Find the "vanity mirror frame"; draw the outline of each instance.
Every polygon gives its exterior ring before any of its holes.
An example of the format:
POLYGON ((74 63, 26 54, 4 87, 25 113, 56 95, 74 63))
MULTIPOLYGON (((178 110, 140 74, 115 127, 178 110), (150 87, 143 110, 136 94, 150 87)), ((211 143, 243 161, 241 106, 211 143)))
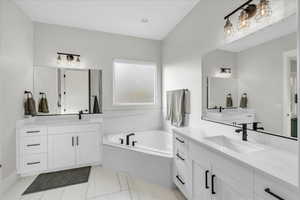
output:
MULTIPOLYGON (((286 76, 287 72, 287 63, 289 60, 289 58, 296 57, 297 59, 297 81, 298 93, 299 91, 300 83, 299 79, 300 77, 299 68, 299 64, 298 60, 299 60, 298 50, 298 46, 297 49, 290 50, 285 52, 282 54, 283 62, 283 67, 285 68, 283 71, 283 76, 286 76)), ((298 138, 300 137, 299 134, 299 126, 300 122, 298 120, 297 125, 297 133, 298 133, 297 137, 291 137, 283 135, 273 133, 268 131, 262 130, 254 130, 253 128, 247 127, 247 130, 251 131, 255 131, 255 132, 264 134, 277 137, 294 141, 300 141, 298 138)), ((207 121, 215 123, 229 126, 237 128, 241 128, 241 126, 240 125, 232 124, 215 120, 205 117, 202 110, 201 120, 207 121)), ((209 76, 206 77, 201 77, 207 79, 205 80, 206 86, 205 85, 206 92, 206 103, 205 107, 207 110, 214 109, 219 109, 214 107, 209 107, 209 90, 210 92, 209 83, 209 76)), ((286 83, 286 79, 283 79, 283 93, 286 93, 286 89, 285 87, 286 83)), ((239 107, 235 106, 234 106, 231 108, 222 107, 222 109, 235 109, 239 107)), ((297 106, 297 111, 298 111, 297 115, 299 118, 300 106, 297 106)), ((297 98, 297 99, 299 103, 299 94, 297 98)))
MULTIPOLYGON (((103 71, 102 69, 88 68, 64 67, 50 66, 34 66, 33 75, 33 95, 36 96, 37 96, 36 91, 36 75, 35 68, 39 67, 40 68, 48 68, 61 69, 70 70, 83 71, 87 71, 88 73, 88 97, 87 95, 88 103, 88 112, 83 112, 82 115, 102 115, 103 113, 102 107, 103 95, 103 89, 102 85, 103 75, 103 71), (91 78, 91 72, 94 71, 95 71, 99 73, 99 92, 98 90, 99 96, 99 100, 98 98, 100 109, 100 113, 92 113, 91 93, 92 89, 91 78)), ((55 116, 72 116, 80 114, 78 113, 80 112, 74 113, 56 113, 42 114, 38 113, 34 116, 40 117, 55 116)))

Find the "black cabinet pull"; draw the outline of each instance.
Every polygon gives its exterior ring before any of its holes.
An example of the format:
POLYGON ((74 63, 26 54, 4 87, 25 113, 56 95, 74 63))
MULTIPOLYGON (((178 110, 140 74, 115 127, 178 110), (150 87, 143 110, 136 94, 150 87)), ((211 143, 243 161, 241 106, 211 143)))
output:
POLYGON ((37 133, 41 132, 37 130, 35 131, 26 131, 26 133, 37 133))
POLYGON ((176 140, 180 142, 181 143, 185 143, 185 142, 177 137, 176 136, 176 140))
POLYGON ((211 192, 214 196, 216 194, 214 186, 215 186, 214 180, 216 176, 217 175, 212 175, 211 178, 211 192))
POLYGON ((31 163, 27 163, 27 165, 31 165, 40 164, 40 162, 29 162, 31 163))
POLYGON ((184 161, 185 159, 183 157, 182 158, 178 152, 176 155, 180 160, 184 161))
POLYGON ((76 140, 77 146, 79 146, 79 137, 77 135, 76 140))
POLYGON ((182 184, 185 185, 185 182, 181 180, 181 179, 177 174, 176 176, 177 180, 182 184))
POLYGON ((205 188, 208 189, 209 189, 208 182, 208 176, 209 170, 206 170, 205 173, 205 188))
POLYGON ((74 137, 72 137, 72 147, 74 147, 74 137))
POLYGON ((270 195, 278 199, 279 200, 286 200, 277 195, 272 192, 271 192, 270 188, 266 188, 264 191, 270 195))
POLYGON ((27 147, 40 146, 40 144, 28 144, 27 147))

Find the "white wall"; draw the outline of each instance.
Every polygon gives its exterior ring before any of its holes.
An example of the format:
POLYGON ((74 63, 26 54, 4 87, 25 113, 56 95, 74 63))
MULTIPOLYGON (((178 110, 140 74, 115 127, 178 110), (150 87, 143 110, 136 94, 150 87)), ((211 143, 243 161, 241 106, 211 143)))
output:
POLYGON ((265 43, 238 53, 237 59, 239 87, 239 98, 245 91, 248 95, 249 107, 255 109, 257 117, 257 120, 263 122, 263 125, 266 131, 283 135, 290 135, 283 132, 283 66, 283 53, 297 48, 296 38, 296 34, 290 34, 290 35, 265 43))
POLYGON ((32 90, 33 74, 33 25, 30 19, 10 0, 0 0, 0 34, 0 106, 0 136, 2 143, 1 151, 2 151, 3 177, 4 179, 10 176, 16 170, 15 131, 16 120, 23 118, 23 98, 24 90, 27 89, 32 90))
POLYGON ((81 55, 81 63, 83 68, 103 69, 103 111, 105 115, 105 132, 108 133, 123 131, 127 131, 160 128, 161 126, 161 96, 161 46, 160 41, 143 39, 132 37, 80 29, 47 24, 35 23, 35 36, 34 40, 35 47, 34 66, 56 66, 57 52, 75 53, 81 55), (158 66, 158 76, 157 105, 153 106, 141 106, 137 107, 119 106, 112 106, 112 99, 113 87, 112 72, 113 68, 112 65, 114 59, 128 59, 155 62, 158 66), (142 126, 142 124, 147 126, 142 126))

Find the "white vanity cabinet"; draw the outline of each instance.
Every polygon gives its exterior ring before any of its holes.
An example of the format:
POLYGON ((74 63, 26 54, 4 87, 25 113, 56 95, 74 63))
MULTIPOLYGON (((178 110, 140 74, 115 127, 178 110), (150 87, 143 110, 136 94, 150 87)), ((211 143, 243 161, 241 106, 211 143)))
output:
POLYGON ((218 150, 177 133, 174 132, 174 182, 188 200, 298 200, 299 198, 297 191, 293 186, 281 180, 257 170, 257 169, 232 158, 224 153, 217 152, 218 150), (183 160, 177 157, 179 155, 185 160, 183 160), (178 181, 177 175, 180 179, 178 181))
POLYGON ((17 128, 17 165, 18 173, 23 176, 37 174, 42 172, 46 172, 92 165, 101 164, 102 158, 102 123, 79 123, 78 125, 74 125, 74 123, 68 124, 66 123, 62 124, 56 123, 58 124, 46 126, 25 125, 17 128))
POLYGON ((100 135, 97 131, 101 128, 97 125, 83 125, 81 126, 71 126, 53 127, 49 127, 48 132, 48 157, 49 169, 56 169, 68 167, 78 165, 82 165, 94 163, 100 161, 101 156, 100 153, 100 146, 102 142, 100 135))
POLYGON ((175 134, 174 133, 173 142, 174 163, 173 168, 173 180, 176 186, 181 190, 184 195, 188 198, 191 192, 190 190, 191 186, 191 171, 189 170, 191 167, 191 161, 188 155, 189 147, 189 143, 187 139, 179 135, 175 134))
POLYGON ((211 199, 214 200, 224 200, 222 199, 231 200, 248 200, 253 199, 253 171, 230 161, 225 158, 221 157, 214 153, 209 151, 197 144, 190 142, 190 156, 192 160, 192 174, 192 190, 191 199, 198 200, 198 199, 205 200, 211 199))

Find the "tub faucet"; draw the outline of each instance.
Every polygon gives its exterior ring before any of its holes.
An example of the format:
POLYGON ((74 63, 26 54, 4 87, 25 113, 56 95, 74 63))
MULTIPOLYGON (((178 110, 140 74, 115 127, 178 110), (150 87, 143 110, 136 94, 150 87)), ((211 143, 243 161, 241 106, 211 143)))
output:
POLYGON ((80 120, 82 119, 83 111, 84 110, 80 110, 78 114, 79 121, 80 120))
POLYGON ((237 133, 243 132, 242 133, 242 140, 244 141, 248 141, 247 127, 247 123, 243 123, 238 125, 242 125, 242 129, 238 129, 234 131, 237 133))
POLYGON ((130 143, 130 137, 136 135, 133 133, 129 133, 131 134, 127 134, 126 137, 126 145, 129 145, 130 143))

